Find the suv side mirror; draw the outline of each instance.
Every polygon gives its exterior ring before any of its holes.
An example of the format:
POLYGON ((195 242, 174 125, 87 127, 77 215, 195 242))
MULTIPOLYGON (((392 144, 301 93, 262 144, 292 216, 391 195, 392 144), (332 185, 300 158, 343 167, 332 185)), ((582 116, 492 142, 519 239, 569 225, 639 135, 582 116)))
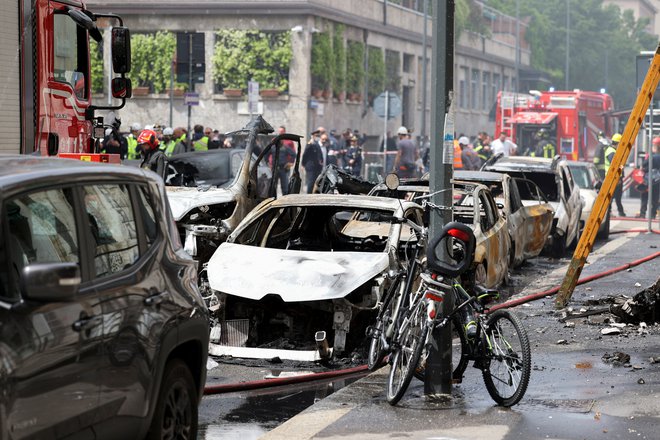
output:
POLYGON ((28 299, 47 302, 71 301, 77 295, 81 280, 80 269, 77 263, 67 263, 38 263, 27 266, 22 271, 20 283, 22 295, 28 299))
POLYGON ((130 36, 130 32, 128 28, 121 26, 112 28, 111 48, 113 69, 114 73, 123 74, 130 72, 131 68, 131 57, 130 36))

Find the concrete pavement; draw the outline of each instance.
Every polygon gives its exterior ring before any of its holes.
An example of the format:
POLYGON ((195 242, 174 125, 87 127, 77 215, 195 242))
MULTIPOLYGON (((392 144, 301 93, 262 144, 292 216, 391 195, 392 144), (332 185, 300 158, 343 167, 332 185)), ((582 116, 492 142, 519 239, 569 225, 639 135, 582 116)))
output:
MULTIPOLYGON (((430 401, 423 394, 423 383, 414 379, 402 401, 394 408, 385 399, 385 386, 389 367, 385 367, 323 399, 262 437, 266 439, 379 439, 383 438, 440 439, 656 439, 660 412, 660 363, 655 363, 655 357, 660 357, 660 325, 648 323, 646 330, 635 325, 625 326, 618 335, 602 335, 601 330, 609 326, 603 315, 571 320, 575 325, 560 322, 551 297, 518 306, 516 310, 523 318, 532 346, 533 369, 529 387, 523 401, 511 408, 497 407, 487 394, 480 371, 469 366, 462 384, 453 387, 451 398, 445 402, 430 401), (614 365, 605 361, 615 350, 630 355, 630 361, 622 365, 614 365)), ((594 309, 593 302, 621 295, 631 296, 654 283, 660 275, 660 257, 641 265, 577 287, 569 305, 574 309, 594 309)), ((583 271, 582 277, 602 272, 660 251, 660 235, 641 233, 613 234, 608 242, 598 242, 583 271)), ((540 277, 527 285, 516 287, 517 296, 537 292, 561 283, 569 257, 560 269, 546 270, 541 257, 531 262, 538 270, 540 277)), ((612 231, 646 227, 639 221, 612 221, 612 231)), ((640 200, 624 199, 628 214, 637 212, 640 200)))

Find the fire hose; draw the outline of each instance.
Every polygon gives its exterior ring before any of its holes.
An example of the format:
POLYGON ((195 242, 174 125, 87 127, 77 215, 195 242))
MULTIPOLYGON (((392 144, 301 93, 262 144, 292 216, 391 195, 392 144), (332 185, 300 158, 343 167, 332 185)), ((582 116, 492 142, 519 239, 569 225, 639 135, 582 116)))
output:
POLYGON ((367 365, 362 365, 357 367, 317 373, 304 374, 290 377, 275 378, 236 383, 209 385, 204 388, 204 395, 210 395, 227 393, 251 390, 279 386, 296 384, 325 379, 329 379, 338 377, 367 371, 367 365))

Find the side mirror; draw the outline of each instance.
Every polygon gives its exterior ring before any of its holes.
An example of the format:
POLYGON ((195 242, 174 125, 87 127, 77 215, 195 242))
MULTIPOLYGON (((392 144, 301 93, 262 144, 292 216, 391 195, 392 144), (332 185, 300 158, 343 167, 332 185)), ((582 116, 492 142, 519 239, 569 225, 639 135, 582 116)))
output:
POLYGON ((602 181, 597 181, 594 185, 595 190, 598 191, 599 191, 602 186, 602 181))
POLYGON ((131 68, 131 57, 130 32, 128 28, 119 26, 120 27, 113 27, 112 30, 111 46, 113 70, 115 73, 122 74, 130 72, 131 68))
POLYGON ((55 302, 72 300, 77 295, 81 280, 80 269, 77 263, 70 263, 44 263, 32 264, 24 268, 22 272, 20 283, 22 295, 27 299, 46 302, 55 302))
POLYGON ((132 93, 131 81, 129 78, 117 77, 112 79, 111 85, 111 89, 113 98, 122 99, 127 99, 131 97, 132 93))
POLYGON ((77 25, 87 30, 89 34, 95 41, 100 42, 102 41, 102 35, 98 29, 92 18, 84 12, 80 10, 67 7, 67 15, 74 20, 77 25))

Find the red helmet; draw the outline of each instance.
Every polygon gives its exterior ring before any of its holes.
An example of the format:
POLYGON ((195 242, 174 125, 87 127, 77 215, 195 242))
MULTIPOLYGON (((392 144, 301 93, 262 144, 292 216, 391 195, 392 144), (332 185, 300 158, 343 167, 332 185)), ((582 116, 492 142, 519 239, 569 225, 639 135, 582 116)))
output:
POLYGON ((140 134, 137 140, 138 145, 146 144, 150 150, 154 150, 158 148, 159 142, 156 134, 154 130, 144 129, 140 134))
POLYGON ((658 136, 652 139, 654 140, 652 142, 654 146, 656 145, 660 145, 660 136, 658 136))

